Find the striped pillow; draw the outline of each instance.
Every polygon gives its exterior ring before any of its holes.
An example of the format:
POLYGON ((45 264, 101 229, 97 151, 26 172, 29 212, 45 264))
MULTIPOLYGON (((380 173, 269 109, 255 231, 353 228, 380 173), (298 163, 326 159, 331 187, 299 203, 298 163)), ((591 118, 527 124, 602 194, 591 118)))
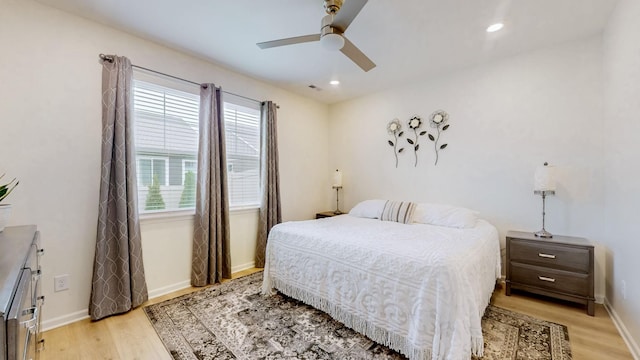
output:
POLYGON ((387 201, 384 207, 381 215, 379 220, 386 221, 392 221, 406 224, 410 224, 412 221, 413 214, 416 204, 412 202, 392 201, 387 201))

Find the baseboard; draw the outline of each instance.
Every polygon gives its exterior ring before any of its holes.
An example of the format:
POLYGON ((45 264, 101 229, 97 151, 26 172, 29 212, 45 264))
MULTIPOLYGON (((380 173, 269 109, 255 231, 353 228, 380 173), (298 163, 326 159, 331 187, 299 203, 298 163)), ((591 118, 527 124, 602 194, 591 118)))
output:
POLYGON ((256 262, 252 261, 244 264, 233 266, 232 267, 232 273, 236 273, 237 272, 255 267, 255 263, 256 262))
POLYGON ((635 360, 640 360, 640 347, 636 341, 632 337, 628 331, 621 318, 617 314, 605 297, 604 301, 604 305, 612 320, 614 324, 618 330, 621 336, 627 345, 634 359, 635 360))
MULTIPOLYGON (((42 321, 41 326, 41 331, 46 331, 50 330, 69 324, 89 318, 88 309, 83 310, 79 311, 44 321, 42 321)), ((44 308, 46 311, 46 304, 44 308)))
POLYGON ((151 299, 168 294, 172 292, 188 288, 191 286, 190 280, 185 280, 180 282, 166 286, 156 289, 149 291, 148 294, 149 299, 151 299))
MULTIPOLYGON (((42 329, 41 331, 47 331, 66 325, 89 318, 88 309, 84 309, 76 312, 43 321, 41 325, 42 329)), ((148 295, 150 300, 170 293, 190 287, 190 280, 185 280, 180 282, 159 288, 155 289, 149 291, 148 295)), ((243 264, 232 267, 232 273, 234 273, 255 267, 255 263, 253 261, 248 263, 243 264)))
MULTIPOLYGON (((79 311, 75 312, 51 319, 45 320, 41 323, 42 331, 47 331, 66 325, 89 318, 88 309, 84 309, 79 311)), ((190 287, 190 281, 186 280, 181 282, 174 284, 149 291, 149 300, 175 291, 190 287)))

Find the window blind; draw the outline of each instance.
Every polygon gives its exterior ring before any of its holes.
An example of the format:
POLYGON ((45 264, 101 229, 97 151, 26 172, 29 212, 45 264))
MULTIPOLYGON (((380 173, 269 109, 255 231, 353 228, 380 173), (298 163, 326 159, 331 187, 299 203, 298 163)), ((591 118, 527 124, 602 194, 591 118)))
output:
POLYGON ((139 80, 133 80, 135 132, 139 211, 144 213, 191 209, 195 207, 195 176, 197 165, 199 108, 199 96, 194 94, 139 80))
POLYGON ((225 135, 227 159, 228 189, 231 208, 260 207, 260 193, 260 104, 229 94, 224 94, 223 100, 224 106, 225 135))

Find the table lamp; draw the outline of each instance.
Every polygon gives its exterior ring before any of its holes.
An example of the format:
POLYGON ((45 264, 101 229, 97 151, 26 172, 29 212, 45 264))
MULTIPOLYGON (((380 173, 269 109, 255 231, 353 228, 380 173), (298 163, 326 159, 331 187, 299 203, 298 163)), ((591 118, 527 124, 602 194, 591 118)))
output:
POLYGON ((337 169, 336 170, 333 175, 333 183, 332 188, 336 190, 336 209, 333 213, 337 215, 342 213, 339 208, 339 191, 342 187, 342 172, 337 169))
POLYGON ((555 181, 554 167, 545 162, 543 166, 540 166, 536 169, 534 177, 534 194, 541 195, 542 197, 542 229, 534 233, 536 237, 547 238, 553 238, 552 234, 545 230, 545 199, 547 195, 554 195, 556 186, 555 181))

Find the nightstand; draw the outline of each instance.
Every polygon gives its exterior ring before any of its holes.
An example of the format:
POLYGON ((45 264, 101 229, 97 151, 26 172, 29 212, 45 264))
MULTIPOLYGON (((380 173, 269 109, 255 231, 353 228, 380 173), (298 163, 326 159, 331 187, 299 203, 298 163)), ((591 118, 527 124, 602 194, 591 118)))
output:
MULTIPOLYGON (((326 211, 324 212, 316 213, 316 219, 326 218, 328 217, 332 217, 341 214, 335 214, 334 211, 326 211)), ((342 214, 344 214, 343 212, 342 214)))
POLYGON ((506 238, 506 283, 505 294, 510 297, 512 288, 515 288, 538 294, 583 304, 587 306, 587 314, 594 316, 594 247, 586 239, 582 238, 555 235, 551 238, 540 238, 529 232, 508 231, 506 238))

